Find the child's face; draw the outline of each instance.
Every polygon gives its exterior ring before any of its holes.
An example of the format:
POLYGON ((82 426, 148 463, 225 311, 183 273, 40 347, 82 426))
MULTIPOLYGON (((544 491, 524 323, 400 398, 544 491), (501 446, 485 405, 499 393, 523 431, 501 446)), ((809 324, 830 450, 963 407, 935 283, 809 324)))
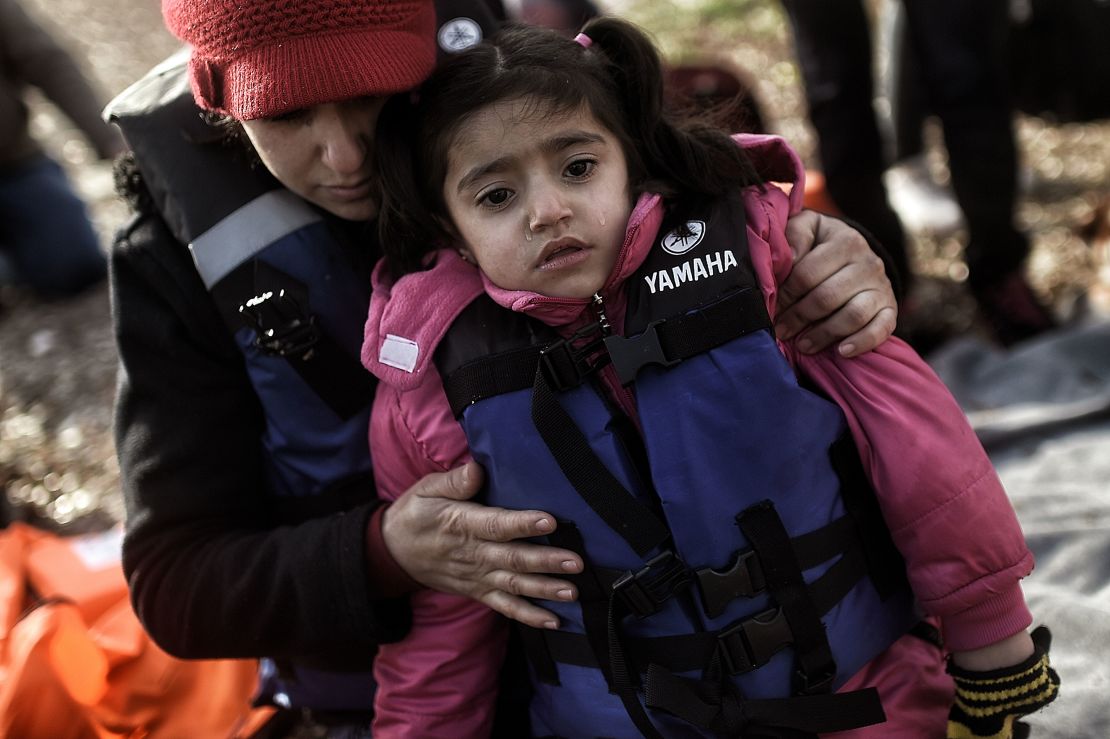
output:
POLYGON ((587 298, 599 290, 610 275, 623 242, 626 224, 632 208, 625 156, 617 139, 584 108, 565 113, 554 113, 523 98, 499 103, 481 109, 460 126, 451 149, 443 193, 448 212, 464 249, 495 285, 508 290, 528 290, 555 297, 587 298))

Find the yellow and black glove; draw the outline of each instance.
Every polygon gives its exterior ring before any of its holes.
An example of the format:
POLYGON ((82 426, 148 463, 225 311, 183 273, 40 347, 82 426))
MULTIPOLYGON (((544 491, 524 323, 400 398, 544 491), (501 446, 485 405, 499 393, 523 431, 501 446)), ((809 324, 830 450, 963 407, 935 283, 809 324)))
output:
POLYGON ((1046 626, 1040 626, 1031 633, 1035 648, 1034 654, 1017 666, 982 672, 964 670, 949 662, 948 670, 955 682, 956 692, 947 727, 947 739, 1021 739, 1028 736, 1029 728, 1017 720, 1051 703, 1057 697, 1060 679, 1049 663, 1048 654, 1052 636, 1046 626))

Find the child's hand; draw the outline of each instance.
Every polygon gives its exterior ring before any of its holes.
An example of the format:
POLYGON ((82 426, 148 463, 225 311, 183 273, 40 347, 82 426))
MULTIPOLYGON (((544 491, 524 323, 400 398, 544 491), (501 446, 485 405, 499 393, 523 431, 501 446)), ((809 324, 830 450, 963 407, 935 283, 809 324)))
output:
MULTIPOLYGON (((1049 630, 1042 626, 1033 631, 1031 639, 1034 648, 1032 655, 1015 665, 996 669, 974 670, 959 666, 954 658, 947 669, 955 681, 956 696, 948 717, 947 739, 980 739, 984 738, 1013 739, 1028 736, 1028 727, 1016 720, 1051 703, 1057 697, 1060 679, 1049 663, 1048 656, 1051 639, 1049 630)), ((995 659, 1018 646, 1024 640, 1011 638, 994 646, 1000 648, 989 653, 977 649, 980 658, 995 659)), ((959 656, 964 664, 977 663, 974 653, 963 653, 959 656)))

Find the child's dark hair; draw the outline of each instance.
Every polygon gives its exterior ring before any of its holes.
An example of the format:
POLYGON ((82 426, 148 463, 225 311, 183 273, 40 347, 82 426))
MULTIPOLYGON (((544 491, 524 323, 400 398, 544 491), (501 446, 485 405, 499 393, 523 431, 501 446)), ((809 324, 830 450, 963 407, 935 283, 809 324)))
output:
POLYGON ((759 182, 753 166, 725 132, 710 124, 678 119, 664 108, 662 63, 652 41, 639 28, 623 20, 605 17, 589 22, 582 31, 593 41, 589 48, 548 29, 511 24, 490 40, 445 61, 411 100, 398 95, 383 108, 377 132, 376 154, 383 190, 379 224, 382 248, 394 277, 421 269, 423 256, 447 240, 449 220, 442 193, 449 151, 466 117, 489 105, 518 98, 533 99, 541 112, 568 112, 583 106, 620 141, 629 167, 629 186, 633 197, 646 191, 661 192, 672 206, 719 195, 729 188, 759 182))

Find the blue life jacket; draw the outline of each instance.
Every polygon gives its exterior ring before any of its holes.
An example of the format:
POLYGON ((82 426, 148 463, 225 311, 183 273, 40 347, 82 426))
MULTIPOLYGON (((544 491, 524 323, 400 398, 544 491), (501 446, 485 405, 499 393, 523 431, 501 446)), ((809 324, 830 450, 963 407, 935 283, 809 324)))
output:
POLYGON ((589 567, 578 580, 580 603, 542 603, 561 617, 560 631, 523 630, 534 674, 533 729, 538 736, 617 736, 809 735, 878 723, 885 719, 875 690, 832 695, 850 676, 907 632, 917 619, 901 563, 864 475, 838 406, 801 386, 775 342, 747 251, 743 203, 735 195, 666 221, 646 262, 626 283, 629 302, 625 336, 608 335, 602 304, 598 323, 562 340, 537 321, 501 308, 484 295, 465 309, 437 350, 436 362, 475 459, 487 470, 486 502, 510 508, 547 510, 558 518, 558 531, 547 541, 582 552, 589 567), (597 369, 610 361, 634 397, 642 435, 597 384, 597 369))

